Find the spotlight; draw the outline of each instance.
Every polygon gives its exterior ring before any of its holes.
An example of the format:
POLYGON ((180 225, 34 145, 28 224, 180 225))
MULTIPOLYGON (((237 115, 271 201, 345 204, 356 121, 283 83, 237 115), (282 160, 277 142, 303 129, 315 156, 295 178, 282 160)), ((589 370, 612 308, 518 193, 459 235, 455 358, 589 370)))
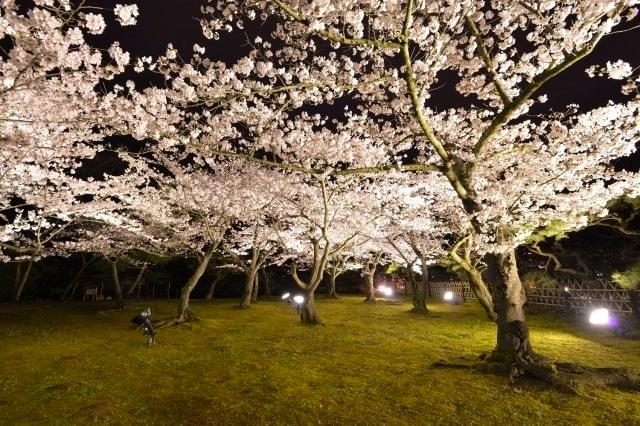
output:
POLYGON ((591 311, 589 318, 589 323, 593 325, 609 325, 609 313, 608 309, 604 308, 598 308, 591 311))
POLYGON ((293 301, 297 304, 301 304, 303 303, 305 299, 304 296, 301 295, 297 295, 293 297, 293 301))
POLYGON ((284 293, 281 297, 282 300, 285 300, 289 298, 290 297, 290 293, 286 292, 288 293, 284 293))
POLYGON ((387 297, 392 297, 394 294, 394 289, 385 285, 381 285, 377 287, 376 291, 387 297))
POLYGON ((452 291, 446 291, 443 296, 444 300, 450 302, 454 300, 454 295, 452 291))
POLYGON ((565 292, 569 292, 569 288, 566 286, 565 285, 564 290, 565 292))

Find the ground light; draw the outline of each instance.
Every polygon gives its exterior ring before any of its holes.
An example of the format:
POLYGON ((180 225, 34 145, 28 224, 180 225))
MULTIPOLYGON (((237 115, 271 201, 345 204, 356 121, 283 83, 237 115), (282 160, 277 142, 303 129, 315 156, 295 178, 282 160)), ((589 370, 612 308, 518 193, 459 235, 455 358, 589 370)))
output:
POLYGON ((454 295, 452 291, 446 291, 443 296, 443 298, 445 301, 452 302, 454 299, 454 295))
POLYGON ((392 288, 385 285, 382 285, 378 286, 377 290, 385 296, 388 297, 392 297, 394 293, 393 289, 392 288))
POLYGON ((599 308, 592 310, 589 316, 589 323, 593 325, 608 325, 610 321, 609 317, 609 313, 608 309, 604 308, 599 308))

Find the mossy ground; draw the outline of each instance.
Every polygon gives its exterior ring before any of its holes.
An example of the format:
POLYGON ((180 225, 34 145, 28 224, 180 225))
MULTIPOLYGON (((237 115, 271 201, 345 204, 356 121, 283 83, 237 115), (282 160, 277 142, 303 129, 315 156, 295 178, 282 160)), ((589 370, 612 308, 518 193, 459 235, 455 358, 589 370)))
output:
MULTIPOLYGON (((336 300, 317 299, 318 310, 327 325, 314 327, 300 325, 290 307, 278 301, 260 301, 252 310, 236 310, 237 300, 192 301, 192 309, 202 320, 158 331, 157 345, 147 349, 144 336, 130 328, 129 318, 149 304, 156 319, 173 315, 176 301, 131 302, 125 311, 114 311, 101 304, 38 304, 0 305, 0 423, 5 424, 204 424, 232 425, 237 424, 391 424, 414 425, 441 424, 542 424, 557 425, 610 424, 640 424, 640 394, 608 390, 596 390, 585 396, 568 395, 531 381, 512 387, 505 378, 470 370, 432 369, 429 364, 440 359, 459 362, 461 357, 472 360, 493 347, 495 329, 476 305, 457 306, 431 303, 429 316, 409 314, 410 305, 364 304, 361 297, 346 297, 336 300)), ((558 316, 538 314, 529 316, 534 349, 545 355, 595 366, 625 366, 640 368, 640 341, 614 337, 604 330, 594 330, 558 316)))

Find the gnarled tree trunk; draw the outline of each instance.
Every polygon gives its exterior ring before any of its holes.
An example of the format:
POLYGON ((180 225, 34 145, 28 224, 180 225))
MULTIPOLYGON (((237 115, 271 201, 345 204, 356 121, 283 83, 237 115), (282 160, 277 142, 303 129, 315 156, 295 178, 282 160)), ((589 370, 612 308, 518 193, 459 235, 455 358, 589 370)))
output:
POLYGON ((451 259, 464 270, 467 279, 470 287, 479 302, 485 311, 486 314, 491 321, 497 321, 497 315, 494 309, 493 297, 488 288, 481 274, 470 262, 467 258, 462 258, 454 249, 450 253, 451 259))
POLYGON ((526 301, 526 295, 518 274, 515 251, 513 248, 503 253, 487 255, 487 277, 493 284, 493 302, 494 310, 497 316, 497 337, 496 346, 491 358, 495 361, 499 361, 521 368, 534 362, 535 358, 531 345, 523 307, 526 301))
POLYGON ((305 300, 300 308, 300 319, 301 323, 311 325, 316 325, 322 323, 316 311, 315 307, 314 290, 306 292, 305 296, 305 300))
POLYGON ((193 319, 193 314, 189 308, 190 295, 193 290, 204 273, 217 246, 213 245, 205 254, 203 258, 201 259, 199 264, 187 282, 182 288, 180 294, 178 310, 175 323, 181 323, 193 319))
POLYGON ((365 274, 367 286, 367 295, 364 301, 366 303, 376 303, 374 280, 375 272, 371 273, 367 273, 365 274))
POLYGON ((329 278, 330 278, 327 292, 327 296, 330 298, 338 298, 336 290, 336 274, 334 273, 330 273, 329 278))

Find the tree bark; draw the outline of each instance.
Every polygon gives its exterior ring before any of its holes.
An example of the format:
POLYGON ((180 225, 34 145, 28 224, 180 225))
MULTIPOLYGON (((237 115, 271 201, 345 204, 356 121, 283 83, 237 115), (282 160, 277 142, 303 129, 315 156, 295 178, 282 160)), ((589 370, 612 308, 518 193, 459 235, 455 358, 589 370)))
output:
POLYGON ((421 281, 423 289, 423 295, 427 298, 432 298, 431 289, 429 278, 429 267, 425 259, 421 259, 421 281))
POLYGON ((146 270, 147 266, 145 264, 139 271, 133 284, 129 289, 127 295, 129 296, 133 293, 140 283, 143 275, 146 270))
POLYGON ((314 290, 308 290, 305 295, 305 300, 302 305, 300 309, 300 319, 301 323, 311 325, 317 325, 322 323, 315 309, 314 290))
POLYGON ((338 296, 336 292, 336 274, 334 273, 330 273, 329 277, 330 279, 328 288, 327 295, 330 298, 338 298, 338 296))
POLYGON ((262 277, 262 281, 266 296, 272 296, 270 282, 270 277, 268 273, 266 272, 266 268, 262 268, 260 271, 261 277, 262 277))
POLYGON ((367 283, 367 296, 364 301, 366 303, 376 303, 374 280, 375 272, 373 273, 368 273, 365 275, 367 283))
POLYGON ((222 276, 216 276, 212 281, 206 294, 205 299, 210 300, 213 298, 214 292, 217 285, 222 279, 222 276))
POLYGON ((530 342, 528 328, 526 324, 523 307, 526 301, 526 295, 518 274, 515 251, 511 249, 505 253, 487 255, 487 274, 494 286, 493 299, 494 310, 497 316, 497 341, 494 356, 510 363, 525 363, 534 356, 530 342))
POLYGON ((241 299, 240 308, 242 309, 246 309, 250 307, 252 298, 253 290, 255 283, 255 276, 257 271, 251 267, 246 273, 246 278, 245 285, 241 299))
POLYGON ((190 294, 193 290, 204 273, 217 246, 213 244, 210 249, 206 252, 204 256, 200 261, 199 265, 182 288, 180 293, 177 317, 176 315, 175 323, 181 323, 193 319, 193 314, 189 307, 190 294))
POLYGON ((26 269, 23 274, 18 285, 18 287, 15 294, 14 301, 18 302, 21 299, 22 293, 25 287, 31 271, 33 263, 33 258, 31 258, 28 263, 26 269))
POLYGON ((120 282, 118 275, 118 270, 117 265, 118 259, 114 260, 116 261, 111 262, 112 275, 114 287, 116 298, 117 307, 120 309, 124 309, 124 300, 121 287, 120 282))
POLYGON ((421 265, 421 276, 420 285, 418 286, 413 276, 411 277, 412 285, 414 291, 413 298, 413 307, 412 312, 419 313, 427 313, 428 310, 426 302, 427 294, 429 294, 430 288, 428 277, 428 266, 423 262, 421 265))
POLYGON ((253 289, 252 290, 251 301, 252 303, 257 302, 259 289, 259 272, 256 272, 254 279, 253 289))
POLYGON ((479 302, 485 311, 486 315, 491 321, 496 322, 497 320, 497 316, 494 307, 493 297, 488 288, 480 272, 475 267, 452 251, 450 254, 453 261, 464 270, 470 287, 479 302))

